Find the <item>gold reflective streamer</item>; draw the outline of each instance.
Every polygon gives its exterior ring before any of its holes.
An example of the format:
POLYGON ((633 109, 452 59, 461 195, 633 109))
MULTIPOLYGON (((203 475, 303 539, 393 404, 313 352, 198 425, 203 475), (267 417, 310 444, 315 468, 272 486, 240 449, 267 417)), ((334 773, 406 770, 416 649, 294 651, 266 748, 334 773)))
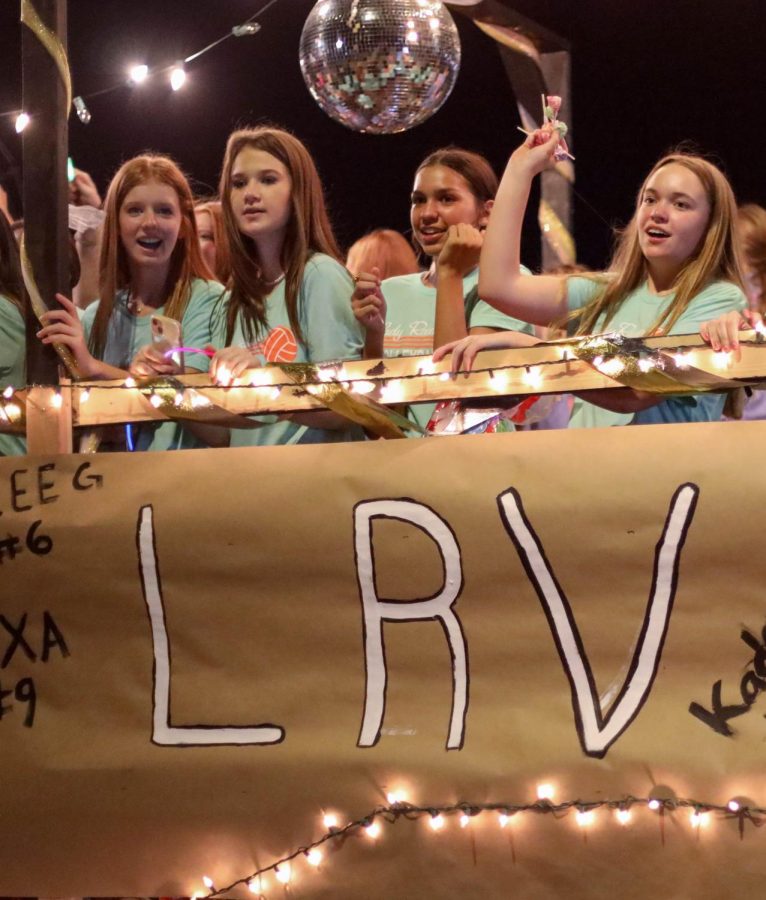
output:
POLYGON ((553 249, 559 258, 561 264, 570 265, 574 264, 576 260, 576 252, 573 238, 551 206, 547 201, 541 199, 538 211, 538 222, 545 239, 553 249))
POLYGON ((67 53, 58 37, 43 23, 30 0, 21 0, 21 22, 29 28, 43 45, 56 64, 66 92, 66 103, 65 107, 67 118, 72 105, 72 85, 67 53))
POLYGON ((530 58, 540 67, 541 62, 540 53, 532 40, 521 32, 508 27, 495 25, 475 19, 475 24, 488 36, 512 50, 530 58))
MULTIPOLYGON (((49 311, 40 294, 31 264, 27 254, 24 236, 22 235, 20 246, 20 260, 22 275, 26 290, 30 300, 32 308, 38 320, 42 323, 42 315, 49 311)), ((53 346, 62 361, 74 379, 79 379, 81 375, 74 357, 70 349, 61 343, 55 342, 53 346)))
POLYGON ((305 388, 310 395, 314 397, 329 409, 383 438, 403 438, 405 429, 422 433, 422 429, 403 416, 367 397, 353 394, 338 381, 322 382, 319 378, 317 368, 310 364, 282 364, 277 367, 297 385, 305 388))

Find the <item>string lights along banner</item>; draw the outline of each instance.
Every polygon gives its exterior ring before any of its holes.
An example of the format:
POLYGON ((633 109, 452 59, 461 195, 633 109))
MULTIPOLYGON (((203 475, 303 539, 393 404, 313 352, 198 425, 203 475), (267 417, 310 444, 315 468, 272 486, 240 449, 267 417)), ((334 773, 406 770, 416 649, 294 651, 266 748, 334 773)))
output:
POLYGON ((0 723, 4 827, 0 894, 33 896, 487 897, 719 897, 759 889, 766 874, 766 778, 764 766, 766 662, 762 542, 764 519, 761 479, 742 451, 766 443, 766 424, 718 423, 585 431, 539 432, 328 446, 5 459, 0 462, 0 723))

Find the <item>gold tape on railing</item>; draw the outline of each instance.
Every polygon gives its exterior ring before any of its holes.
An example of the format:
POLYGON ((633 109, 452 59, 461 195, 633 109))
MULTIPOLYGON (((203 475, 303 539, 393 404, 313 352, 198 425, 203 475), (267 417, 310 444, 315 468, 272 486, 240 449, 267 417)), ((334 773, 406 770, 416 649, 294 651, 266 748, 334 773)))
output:
MULTIPOLYGON (((35 315, 42 325, 42 315, 49 311, 40 294, 34 275, 31 263, 26 252, 25 240, 23 234, 20 244, 20 261, 23 281, 35 315)), ((74 379, 80 379, 81 375, 74 357, 69 348, 56 341, 53 346, 62 361, 74 379)))
POLYGON ((66 51, 58 37, 42 21, 30 0, 21 0, 21 22, 29 28, 43 45, 56 64, 66 92, 66 112, 67 118, 72 105, 72 87, 70 70, 66 51))

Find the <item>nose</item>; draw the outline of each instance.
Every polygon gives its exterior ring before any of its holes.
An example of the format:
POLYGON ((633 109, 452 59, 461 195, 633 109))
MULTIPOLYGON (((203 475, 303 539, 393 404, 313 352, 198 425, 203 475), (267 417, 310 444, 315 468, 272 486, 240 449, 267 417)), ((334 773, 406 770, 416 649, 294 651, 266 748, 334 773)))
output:
POLYGON ((245 187, 244 195, 245 203, 257 200, 259 197, 258 183, 252 178, 245 187))
POLYGON ((145 228, 154 228, 157 224, 157 217, 155 211, 151 208, 147 207, 144 211, 141 224, 145 228))
POLYGON ((438 217, 438 212, 436 203, 432 198, 422 205, 421 212, 421 219, 427 221, 435 221, 438 217))
POLYGON ((666 221, 668 216, 667 207, 664 201, 659 201, 652 206, 651 219, 654 221, 666 221))

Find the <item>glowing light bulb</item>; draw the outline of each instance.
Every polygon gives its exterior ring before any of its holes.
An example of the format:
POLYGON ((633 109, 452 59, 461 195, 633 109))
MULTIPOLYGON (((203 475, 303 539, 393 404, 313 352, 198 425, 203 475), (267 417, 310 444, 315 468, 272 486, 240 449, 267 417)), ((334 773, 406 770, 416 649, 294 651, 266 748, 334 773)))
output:
POLYGON ((131 67, 129 71, 129 79, 134 84, 140 84, 147 79, 149 71, 148 66, 144 64, 138 64, 131 67))
POLYGON ((257 895, 262 894, 267 885, 266 879, 261 874, 251 879, 247 882, 247 886, 250 892, 257 895))
POLYGON ((51 400, 51 406, 55 409, 61 409, 63 404, 63 400, 62 396, 59 392, 55 392, 51 400))
POLYGON ((622 373, 625 368, 625 364, 619 359, 615 357, 604 361, 597 367, 602 373, 610 377, 615 377, 622 373))
POLYGON ((374 840, 380 836, 381 832, 381 825, 377 822, 372 822, 364 828, 366 836, 372 840, 374 840))
POLYGON ((7 386, 3 391, 2 396, 6 399, 10 399, 14 396, 15 388, 12 386, 7 386))
POLYGON ((545 800, 552 801, 555 795, 555 791, 553 785, 549 783, 544 783, 537 786, 537 794, 538 800, 545 800))
POLYGON ((187 76, 183 64, 179 63, 174 66, 170 75, 170 83, 173 91, 178 91, 185 84, 187 76))
POLYGON ((338 378, 338 372, 335 367, 329 367, 320 369, 318 373, 320 381, 327 383, 328 382, 336 381, 338 378))
POLYGON ((504 813, 500 813, 498 816, 498 822, 500 829, 505 828, 508 824, 510 820, 510 816, 504 813))
POLYGON ((259 368, 252 371, 250 375, 250 385, 254 387, 260 387, 270 385, 272 381, 270 372, 267 369, 259 368))
POLYGON ((436 814, 431 816, 429 820, 429 825, 433 831, 438 831, 444 827, 445 823, 444 817, 440 814, 436 814))
POLYGON ((684 369, 689 367, 689 355, 684 353, 677 353, 673 355, 673 360, 675 364, 678 368, 684 369))
POLYGON ((271 400, 275 400, 279 399, 282 390, 278 387, 273 387, 269 392, 269 397, 271 400))
POLYGON ((402 789, 398 789, 388 792, 386 795, 387 802, 391 805, 401 804, 408 802, 408 797, 406 792, 402 789))
POLYGON ((627 825, 630 821, 632 817, 632 812, 628 809, 618 809, 616 812, 616 817, 619 823, 623 825, 627 825))
POLYGON ((509 377, 506 372, 502 372, 498 373, 492 373, 489 379, 489 383, 493 390, 500 392, 506 389, 508 383, 509 377))
POLYGON ((162 406, 163 402, 162 398, 157 394, 153 393, 150 397, 150 403, 154 408, 158 408, 162 406))
POLYGON ((463 813, 460 817, 459 822, 461 828, 466 828, 470 823, 471 819, 467 814, 463 813))
POLYGON ((334 814, 328 813, 323 816, 323 823, 324 827, 328 830, 338 828, 339 822, 338 817, 334 814))
POLYGON ((738 801, 733 799, 728 802, 727 807, 730 811, 735 813, 739 811, 741 807, 738 801))
POLYGON ((384 386, 381 392, 381 399, 383 403, 398 403, 404 401, 404 393, 402 384, 398 381, 394 381, 384 386))
POLYGON ((657 811, 660 807, 660 801, 656 799, 652 799, 647 803, 649 810, 657 811))
POLYGON ((83 389, 80 394, 80 403, 83 404, 87 403, 90 397, 90 389, 83 389))
POLYGON ((209 876, 205 875, 202 879, 203 883, 208 890, 212 890, 214 887, 214 882, 209 876))
POLYGON ((14 403, 8 403, 5 407, 5 412, 9 419, 14 420, 20 418, 21 414, 21 408, 14 403))
POLYGON ((183 405, 184 399, 184 394, 181 392, 177 392, 174 397, 174 406, 179 407, 183 405))
POLYGON ((638 360, 638 367, 642 373, 647 373, 656 367, 654 361, 646 357, 643 357, 638 360))
POLYGON ((537 388, 541 386, 543 381, 543 375, 540 367, 533 366, 527 368, 524 373, 523 378, 524 382, 533 388, 537 388))
POLYGON ((692 827, 699 828, 707 827, 710 822, 710 813, 706 811, 695 811, 690 812, 690 822, 692 827))
POLYGON ((15 128, 16 132, 20 134, 29 125, 30 121, 30 117, 27 113, 23 112, 16 117, 15 124, 15 128))
POLYGON ((576 822, 581 827, 587 827, 593 823, 595 816, 594 812, 591 810, 578 810, 576 813, 576 822))
POLYGON ((419 375, 431 375, 435 373, 435 366, 432 360, 425 360, 419 365, 418 370, 419 375))
POLYGON ((724 369, 729 367, 731 363, 732 355, 730 352, 721 351, 714 353, 712 357, 714 366, 719 369, 724 369))
POLYGON ((766 326, 763 321, 759 320, 754 323, 754 330, 760 335, 766 337, 766 326))
POLYGON ((439 375, 439 381, 445 382, 450 380, 451 374, 450 372, 444 372, 439 375))
POLYGON ((125 379, 124 386, 128 388, 135 388, 137 384, 137 383, 134 378, 133 378, 129 376, 129 377, 125 379))
POLYGON ((306 858, 308 864, 314 867, 318 867, 321 863, 323 859, 323 855, 321 851, 316 848, 307 851, 306 858))
POLYGON ((280 883, 285 885, 290 883, 292 875, 290 864, 286 862, 281 865, 276 867, 275 872, 275 877, 280 883))
POLYGON ((223 365, 217 368, 216 377, 216 381, 219 385, 228 386, 232 379, 232 375, 229 369, 223 365))

